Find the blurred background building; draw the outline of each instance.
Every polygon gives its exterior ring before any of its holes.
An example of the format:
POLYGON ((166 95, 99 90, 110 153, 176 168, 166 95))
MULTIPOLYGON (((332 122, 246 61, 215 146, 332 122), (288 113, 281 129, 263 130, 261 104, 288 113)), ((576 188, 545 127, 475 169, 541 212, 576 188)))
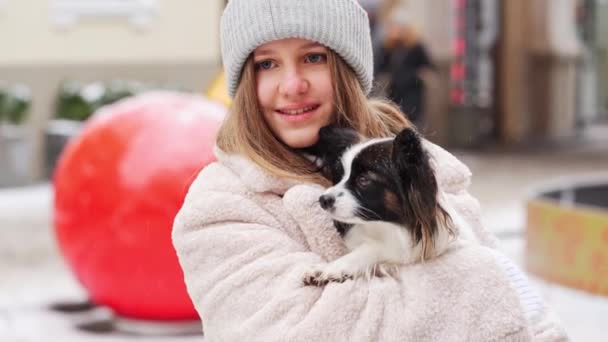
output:
MULTIPOLYGON (((540 141, 567 142, 608 121, 608 1, 602 0, 361 0, 372 18, 376 47, 380 46, 389 22, 398 22, 409 27, 425 47, 433 64, 433 71, 422 76, 424 89, 424 128, 429 138, 444 145, 478 147, 490 144, 525 145, 540 141)), ((5 0, 0 3, 0 89, 11 90, 28 99, 28 112, 20 124, 24 143, 18 144, 12 129, 4 128, 1 160, 6 166, 10 160, 20 177, 11 182, 31 183, 48 177, 46 133, 50 119, 66 115, 58 112, 58 101, 72 85, 123 81, 143 83, 152 86, 177 87, 203 93, 221 70, 218 36, 219 17, 225 0, 170 0, 67 0, 27 1, 5 0)), ((93 98, 101 92, 90 86, 86 95, 93 98)))
MULTIPOLYGON (((213 0, 200 1, 195 0, 160 1, 156 0, 93 0, 89 1, 69 0, 5 0, 0 2, 0 88, 9 89, 17 84, 26 87, 31 98, 31 105, 18 134, 5 128, 0 136, 0 159, 4 172, 0 171, 0 184, 32 183, 48 177, 45 165, 47 145, 45 141, 49 120, 70 115, 58 111, 59 100, 68 81, 79 85, 78 93, 88 84, 111 82, 119 87, 125 88, 125 83, 143 83, 151 86, 178 87, 201 93, 220 70, 220 58, 218 37, 219 17, 225 1, 213 0)), ((91 86, 83 95, 93 101, 101 95, 99 89, 91 86)))
POLYGON ((608 120, 608 76, 607 38, 608 26, 608 2, 600 0, 517 0, 508 1, 490 0, 394 0, 389 1, 363 1, 374 14, 377 31, 388 20, 400 19, 416 29, 431 52, 437 71, 436 76, 425 80, 429 89, 428 96, 427 126, 436 140, 446 144, 477 146, 489 142, 504 144, 530 144, 538 140, 565 141, 581 135, 592 126, 608 120))
MULTIPOLYGON (((371 17, 377 69, 375 95, 391 96, 411 113, 418 110, 416 122, 429 139, 451 150, 471 168, 475 176, 470 191, 482 204, 484 225, 499 237, 506 252, 522 266, 527 242, 525 208, 531 189, 550 178, 567 177, 554 183, 562 187, 587 178, 579 174, 604 173, 603 183, 608 182, 608 0, 359 0, 371 17)), ((34 315, 28 305, 40 299, 55 299, 79 289, 55 246, 52 226, 53 190, 50 178, 62 147, 98 108, 123 98, 148 90, 169 89, 204 94, 225 103, 219 42, 219 20, 227 0, 0 0, 0 278, 0 328, 22 326, 25 332, 35 319, 42 332, 53 330, 56 320, 34 315)), ((604 341, 601 329, 608 321, 608 299, 589 293, 608 293, 608 232, 602 239, 583 232, 584 221, 565 221, 577 236, 590 235, 594 246, 603 252, 594 257, 594 269, 580 268, 606 284, 594 291, 576 291, 551 282, 538 281, 546 298, 563 319, 567 330, 582 341, 604 341)), ((571 234, 554 246, 558 257, 565 249, 586 254, 585 248, 567 249, 571 234)), ((605 202, 605 185, 593 193, 605 202)), ((575 195, 564 190, 565 203, 575 195)))
MULTIPOLYGON (((411 27, 429 52, 435 68, 422 79, 426 90, 424 104, 424 128, 430 138, 444 145, 478 147, 490 143, 524 145, 540 141, 564 142, 582 135, 587 130, 608 121, 608 47, 608 29, 608 2, 603 0, 362 0, 362 4, 369 12, 374 26, 376 46, 380 45, 387 22, 396 21, 411 27)), ((45 169, 45 134, 50 119, 57 117, 58 101, 68 82, 90 83, 123 80, 179 87, 203 93, 221 70, 217 23, 225 0, 196 1, 192 0, 163 1, 159 0, 63 0, 29 1, 3 0, 0 4, 0 38, 2 45, 0 56, 0 84, 7 88, 20 84, 31 101, 27 116, 23 121, 26 144, 17 148, 23 154, 18 162, 22 182, 29 183, 48 177, 49 171, 45 169)), ((99 92, 94 87, 87 90, 89 98, 99 92)), ((4 154, 10 153, 5 141, 4 154)))

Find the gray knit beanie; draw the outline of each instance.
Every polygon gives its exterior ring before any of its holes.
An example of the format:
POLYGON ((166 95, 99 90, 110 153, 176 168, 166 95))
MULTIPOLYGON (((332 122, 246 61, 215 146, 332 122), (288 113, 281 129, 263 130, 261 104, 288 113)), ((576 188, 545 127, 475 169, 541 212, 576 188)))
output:
POLYGON ((330 48, 349 64, 355 72, 365 93, 370 93, 373 77, 373 57, 368 15, 355 0, 230 0, 222 15, 220 27, 222 58, 227 79, 230 98, 235 95, 243 66, 247 58, 258 46, 271 41, 288 38, 301 38, 317 42, 330 48))

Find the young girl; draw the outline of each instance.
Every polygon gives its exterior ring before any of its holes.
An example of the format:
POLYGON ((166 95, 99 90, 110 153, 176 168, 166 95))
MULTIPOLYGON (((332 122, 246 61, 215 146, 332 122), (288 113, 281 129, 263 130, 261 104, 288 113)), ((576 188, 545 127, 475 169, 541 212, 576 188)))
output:
POLYGON ((437 258, 418 264, 401 267, 395 277, 376 277, 329 284, 321 287, 303 285, 303 275, 313 267, 334 260, 347 251, 329 216, 317 204, 327 182, 297 150, 316 143, 320 127, 331 124, 354 128, 367 137, 390 136, 410 125, 398 108, 388 103, 366 98, 372 86, 372 49, 367 16, 355 0, 230 0, 223 14, 220 27, 223 59, 233 105, 219 133, 215 153, 218 160, 204 169, 192 185, 183 206, 175 220, 173 238, 191 298, 203 321, 205 340, 210 342, 249 341, 484 341, 566 340, 563 332, 537 297, 524 294, 529 290, 525 279, 513 264, 493 250, 495 239, 480 226, 477 202, 466 191, 471 173, 462 163, 438 146, 428 143, 441 192, 474 228, 482 244, 458 244, 437 258))

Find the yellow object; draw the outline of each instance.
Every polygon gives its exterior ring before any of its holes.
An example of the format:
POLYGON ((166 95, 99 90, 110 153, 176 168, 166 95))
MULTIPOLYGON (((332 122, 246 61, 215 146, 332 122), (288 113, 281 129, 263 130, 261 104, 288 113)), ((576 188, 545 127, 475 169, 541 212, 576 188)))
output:
POLYGON ((545 199, 534 199, 527 203, 526 260, 526 267, 529 272, 546 280, 559 283, 571 287, 601 295, 608 296, 608 213, 589 207, 562 207, 557 202, 545 199))
POLYGON ((218 75, 212 82, 206 93, 207 97, 214 100, 218 101, 226 105, 226 106, 230 106, 231 100, 228 94, 225 74, 222 70, 218 75))

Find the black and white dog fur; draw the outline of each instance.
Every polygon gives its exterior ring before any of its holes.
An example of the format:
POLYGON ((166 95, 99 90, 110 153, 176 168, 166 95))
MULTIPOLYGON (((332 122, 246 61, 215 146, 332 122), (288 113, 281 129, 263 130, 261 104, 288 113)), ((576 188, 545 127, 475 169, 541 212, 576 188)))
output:
POLYGON ((434 257, 444 252, 455 238, 458 231, 469 229, 455 211, 449 208, 441 198, 429 155, 424 148, 421 138, 415 130, 407 128, 393 138, 373 139, 365 140, 352 129, 328 126, 321 129, 318 143, 304 151, 311 156, 325 177, 335 185, 326 190, 319 200, 321 207, 329 213, 350 252, 342 257, 324 266, 314 267, 305 274, 303 282, 307 285, 323 286, 329 282, 341 282, 358 277, 387 274, 392 266, 414 263, 434 257))

